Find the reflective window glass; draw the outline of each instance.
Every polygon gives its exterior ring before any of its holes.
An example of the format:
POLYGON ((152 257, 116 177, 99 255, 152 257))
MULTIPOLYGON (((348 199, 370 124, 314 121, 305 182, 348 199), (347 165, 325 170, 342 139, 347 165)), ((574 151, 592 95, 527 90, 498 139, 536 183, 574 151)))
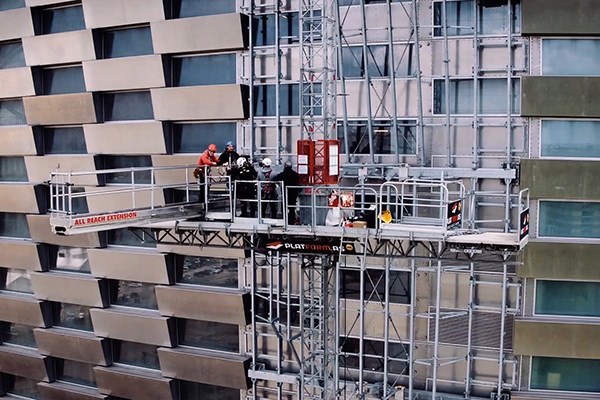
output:
POLYGON ((230 324, 214 322, 186 319, 178 319, 178 343, 182 345, 233 352, 239 352, 239 326, 230 324))
POLYGON ((6 322, 0 322, 1 343, 7 343, 19 345, 29 347, 35 348, 37 347, 32 327, 27 326, 23 325, 6 322))
POLYGON ((110 281, 110 298, 111 304, 140 308, 151 309, 158 309, 154 287, 156 285, 146 283, 118 280, 110 281))
POLYGON ((154 118, 153 110, 152 106, 151 95, 149 91, 141 91, 137 92, 105 93, 103 97, 104 101, 104 121, 110 121, 135 120, 146 120, 154 118))
POLYGON ((96 387, 96 382, 93 370, 94 365, 70 360, 56 358, 55 361, 57 380, 87 386, 96 387))
MULTIPOLYGON (((254 112, 255 116, 276 116, 276 85, 258 85, 254 87, 254 96, 253 100, 254 104, 254 112)), ((299 84, 280 84, 279 107, 279 112, 281 116, 299 115, 299 84)))
MULTIPOLYGON (((506 79, 482 79, 478 80, 479 91, 478 114, 507 114, 507 103, 506 98, 507 94, 506 83, 506 79)), ((451 79, 450 84, 449 102, 451 114, 469 114, 473 113, 473 79, 451 79)), ((434 80, 434 114, 442 114, 446 112, 445 91, 445 84, 444 80, 434 80)), ((511 103, 512 107, 511 113, 516 114, 520 112, 520 79, 513 79, 511 91, 512 97, 511 103)))
POLYGON ((52 128, 43 128, 44 144, 44 154, 86 154, 87 152, 84 134, 82 127, 52 127, 52 128))
POLYGON ((571 157, 594 158, 600 157, 600 121, 592 121, 542 120, 541 150, 541 157, 571 157))
MULTIPOLYGON (((509 32, 509 24, 513 24, 510 27, 514 33, 520 33, 521 18, 520 1, 511 1, 510 18, 509 16, 508 1, 491 1, 478 3, 478 33, 481 35, 505 34, 509 32)), ((473 35, 473 9, 474 5, 472 0, 464 1, 446 1, 447 36, 458 36, 473 35)), ((443 36, 443 2, 435 2, 433 7, 434 15, 434 36, 443 36)))
POLYGON ((19 238, 30 238, 30 235, 27 221, 26 214, 10 213, 0 212, 0 236, 12 237, 19 238))
POLYGON ((210 55, 186 57, 176 57, 172 58, 173 86, 217 85, 222 84, 232 84, 236 83, 236 54, 220 54, 218 55, 210 55))
MULTIPOLYGON (((26 66, 25 62, 22 44, 19 40, 19 42, 6 43, 2 44, 0 42, 0 69, 4 69, 22 67, 26 66)), ((2 2, 0 2, 0 11, 1 7, 2 2)))
MULTIPOLYGON (((385 271, 381 270, 367 269, 364 278, 364 298, 374 301, 384 301, 386 293, 386 287, 390 289, 389 296, 390 302, 406 304, 410 304, 410 273, 399 271, 390 271, 390 280, 388 284, 385 283, 385 271)), ((341 270, 341 280, 342 284, 341 291, 341 298, 360 300, 360 271, 356 270, 341 270)))
POLYGON ((587 392, 600 392, 600 381, 597 376, 600 376, 600 360, 586 359, 562 358, 542 357, 532 356, 531 383, 531 389, 562 390, 566 391, 587 392))
POLYGON ((41 17, 41 34, 51 34, 55 33, 79 30, 85 29, 85 23, 83 13, 83 9, 81 5, 74 5, 65 7, 38 9, 34 9, 34 21, 41 17))
POLYGON ((112 346, 113 362, 118 363, 153 369, 160 369, 160 365, 157 350, 157 346, 132 342, 116 340, 112 340, 112 346))
POLYGON ((177 255, 177 282, 182 283, 237 288, 238 286, 238 259, 215 258, 211 257, 183 256, 177 255))
POLYGON ((539 206, 539 237, 553 237, 600 238, 600 203, 582 202, 552 201, 540 201, 539 206))
MULTIPOLYGON (((264 46, 275 45, 276 37, 275 32, 275 27, 276 19, 275 14, 264 14, 253 18, 253 42, 255 46, 264 46)), ((297 42, 299 39, 299 14, 296 12, 292 13, 282 13, 279 18, 280 44, 289 44, 297 42)))
POLYGON ((80 66, 72 66, 74 67, 46 68, 41 70, 42 78, 42 87, 38 94, 49 95, 53 95, 75 93, 82 93, 86 91, 82 67, 80 66))
POLYGON ((24 157, 0 157, 0 181, 5 182, 27 182, 28 180, 26 166, 24 161, 24 157))
POLYGON ((26 270, 6 268, 0 268, 0 289, 5 290, 26 293, 33 293, 31 282, 30 273, 26 270))
POLYGON ((538 314, 579 316, 600 317, 600 282, 555 281, 553 280, 536 280, 535 312, 538 314))
MULTIPOLYGON (((38 381, 33 379, 12 375, 4 374, 4 381, 6 388, 6 392, 10 394, 21 396, 28 399, 40 399, 41 397, 37 385, 38 381)), ((0 380, 2 377, 0 375, 0 380)))
MULTIPOLYGON (((348 121, 348 141, 350 154, 370 154, 369 148, 368 121, 363 120, 357 121, 348 121)), ((374 154, 396 154, 392 146, 392 132, 393 130, 392 121, 379 121, 375 120, 372 127, 374 150, 374 154)), ((398 154, 414 154, 416 150, 416 122, 408 120, 397 120, 397 138, 398 154)), ((340 141, 342 153, 345 153, 345 138, 343 125, 343 121, 338 121, 338 138, 340 141)))
POLYGON ((197 123, 173 124, 173 153, 201 153, 207 149, 208 145, 212 143, 216 144, 219 152, 225 148, 225 144, 229 141, 236 142, 236 124, 232 122, 225 122, 221 123, 197 123))
POLYGON ((4 0, 0 1, 0 11, 4 11, 14 9, 21 8, 25 7, 25 0, 4 0))
POLYGON ((153 54, 153 49, 151 31, 149 26, 123 29, 106 30, 102 32, 102 58, 113 58, 153 54))
POLYGON ((81 305, 62 303, 53 303, 53 325, 56 326, 73 329, 87 331, 93 331, 93 328, 90 313, 90 307, 81 305))
POLYGON ((236 4, 235 0, 171 0, 171 8, 172 18, 182 18, 198 16, 202 16, 219 14, 236 13, 236 4))
POLYGON ((126 228, 117 229, 108 231, 108 244, 113 245, 126 246, 143 247, 156 248, 156 243, 154 237, 152 237, 147 233, 142 234, 144 235, 139 235, 130 230, 126 228))
MULTIPOLYGON (((367 59, 369 78, 387 77, 391 76, 391 57, 389 53, 389 47, 386 45, 368 45, 367 50, 367 59)), ((360 78, 366 76, 365 66, 362 46, 351 46, 342 48, 342 61, 343 73, 345 78, 360 78)), ((414 64, 413 44, 406 44, 404 45, 397 45, 393 47, 394 52, 395 74, 396 77, 403 77, 412 76, 414 72, 414 64)))
POLYGON ((595 76, 600 75, 600 40, 596 39, 542 39, 542 75, 555 76, 595 76))
MULTIPOLYGON (((368 340, 364 340, 363 363, 364 370, 375 372, 384 372, 384 363, 383 359, 384 349, 384 341, 368 340)), ((359 369, 360 340, 358 338, 344 337, 340 337, 340 342, 341 348, 340 367, 346 368, 359 369)), ((403 359, 408 359, 408 354, 407 350, 403 344, 389 341, 388 349, 390 358, 403 359)), ((395 374, 407 374, 407 363, 402 361, 388 361, 388 372, 395 374)))
POLYGON ((27 121, 26 121, 24 109, 22 100, 20 99, 18 100, 8 100, 0 101, 0 125, 26 125, 27 121))
MULTIPOLYGON (((152 161, 150 156, 105 156, 105 169, 116 169, 136 167, 144 168, 145 167, 152 167, 152 161)), ((132 182, 131 172, 118 172, 106 174, 106 183, 115 184, 127 184, 132 182)), ((133 178, 136 184, 151 184, 151 171, 148 169, 139 171, 135 171, 133 178)))
POLYGON ((237 389, 211 385, 183 380, 179 380, 180 386, 181 400, 195 400, 199 399, 206 400, 240 400, 240 391, 237 389))
POLYGON ((87 249, 83 248, 57 246, 52 249, 56 252, 55 264, 54 269, 75 272, 79 272, 90 273, 90 267, 87 253, 87 249))

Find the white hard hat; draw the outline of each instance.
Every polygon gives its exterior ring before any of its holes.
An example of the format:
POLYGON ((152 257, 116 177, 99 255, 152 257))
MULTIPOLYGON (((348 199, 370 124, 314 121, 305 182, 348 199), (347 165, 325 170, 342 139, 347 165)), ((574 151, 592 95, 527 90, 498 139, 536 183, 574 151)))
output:
POLYGON ((246 162, 246 159, 243 157, 241 157, 237 159, 237 163, 238 167, 243 167, 246 162))
POLYGON ((271 166, 272 162, 270 158, 265 158, 262 160, 262 164, 265 166, 271 166))

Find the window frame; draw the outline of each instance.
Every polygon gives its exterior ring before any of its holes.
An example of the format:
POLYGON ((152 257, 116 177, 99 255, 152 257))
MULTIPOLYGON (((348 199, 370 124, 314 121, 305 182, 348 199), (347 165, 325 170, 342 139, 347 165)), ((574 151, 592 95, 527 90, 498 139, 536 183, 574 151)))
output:
MULTIPOLYGON (((564 357, 537 356, 533 356, 529 356, 529 373, 527 383, 527 390, 534 392, 549 392, 547 391, 558 392, 567 395, 571 394, 575 395, 582 394, 593 394, 599 392, 581 391, 564 390, 556 389, 544 389, 532 388, 533 370, 533 357, 552 358, 566 358, 564 357)), ((580 360, 580 358, 577 359, 580 360)))
POLYGON ((0 47, 4 46, 15 45, 20 45, 20 54, 22 57, 23 64, 21 65, 5 67, 0 67, 0 70, 6 70, 11 69, 22 68, 27 67, 25 58, 24 53, 23 44, 21 39, 17 39, 19 40, 8 40, 0 42, 0 47))
POLYGON ((579 203, 595 203, 600 205, 600 200, 596 201, 563 199, 561 198, 545 199, 539 198, 536 203, 536 221, 537 221, 535 229, 536 237, 540 242, 553 243, 570 243, 593 244, 600 244, 600 238, 571 237, 547 236, 540 236, 540 214, 541 208, 540 206, 542 202, 556 202, 579 203))
POLYGON ((152 95, 150 89, 140 89, 138 90, 114 91, 110 91, 102 92, 101 99, 102 107, 101 111, 102 119, 102 123, 124 123, 141 121, 143 122, 154 121, 156 117, 155 116, 154 108, 152 102, 152 95), (122 94, 139 93, 147 93, 150 100, 149 106, 152 112, 152 116, 148 118, 138 119, 140 118, 132 119, 114 119, 112 108, 115 108, 114 101, 114 97, 122 94), (107 119, 107 96, 113 96, 112 101, 113 102, 111 110, 111 119, 107 119))
POLYGON ((69 3, 61 4, 51 4, 39 6, 34 8, 34 12, 38 14, 36 19, 34 15, 34 25, 37 25, 37 29, 34 29, 36 36, 42 36, 55 34, 60 33, 82 31, 86 29, 85 18, 82 2, 80 1, 74 1, 69 3), (83 28, 79 29, 75 29, 61 30, 57 32, 46 32, 44 24, 44 14, 49 11, 54 11, 54 10, 70 8, 74 8, 80 6, 83 25, 83 28))
POLYGON ((570 320, 574 319, 582 321, 590 321, 595 322, 600 321, 600 316, 586 316, 576 315, 554 314, 547 314, 549 313, 541 314, 536 312, 537 303, 537 299, 538 281, 572 282, 591 283, 595 283, 600 284, 600 281, 589 281, 570 279, 543 278, 542 278, 534 278, 534 286, 532 306, 532 315, 538 317, 548 317, 562 319, 566 319, 570 320))
MULTIPOLYGON (((579 122, 596 122, 600 125, 600 119, 596 118, 585 119, 581 118, 577 119, 569 118, 540 118, 539 131, 539 142, 537 147, 539 159, 552 160, 562 160, 585 161, 596 161, 600 160, 600 154, 596 157, 579 157, 557 156, 546 156, 542 155, 543 139, 543 127, 544 121, 556 121, 579 122)), ((600 131, 599 134, 600 137, 600 131)))
MULTIPOLYGON (((560 75, 552 74, 544 74, 544 41, 572 40, 592 40, 596 41, 600 43, 600 38, 591 36, 558 36, 556 37, 542 37, 540 41, 540 76, 549 77, 574 77, 578 78, 589 77, 600 77, 600 69, 598 68, 595 70, 599 71, 595 74, 576 75, 568 74, 558 74, 560 75)), ((599 47, 600 50, 600 44, 599 47)), ((600 51, 599 54, 600 57, 600 51)))
MULTIPOLYGON (((418 146, 418 121, 415 119, 403 119, 398 117, 396 124, 397 129, 404 127, 414 128, 414 142, 412 143, 413 151, 404 153, 399 151, 400 137, 397 131, 396 134, 397 148, 393 148, 392 134, 390 133, 390 151, 387 153, 373 153, 378 156, 393 156, 397 154, 401 156, 412 156, 416 155, 418 146), (411 122, 415 124, 407 124, 403 122, 411 122)), ((350 149, 345 149, 344 137, 340 136, 336 131, 337 137, 340 141, 340 154, 344 154, 348 153, 351 157, 355 157, 368 156, 370 153, 351 152, 350 149)), ((368 119, 354 118, 355 117, 347 120, 349 130, 354 127, 364 127, 368 130, 368 119)), ((393 127, 393 118, 386 119, 378 118, 372 120, 373 127, 388 127, 391 133, 393 127)), ((338 119, 336 123, 339 130, 343 134, 344 121, 338 119)), ((374 140, 377 133, 373 131, 374 135, 374 140)), ((351 135, 347 138, 350 139, 351 135)))
POLYGON ((97 44, 99 47, 96 52, 98 59, 104 60, 108 60, 124 58, 129 57, 140 57, 150 55, 154 55, 154 45, 152 41, 152 35, 151 26, 148 22, 144 24, 140 24, 123 26, 109 27, 99 30, 97 38, 98 40, 97 44), (106 41, 105 34, 108 32, 126 31, 127 30, 142 29, 147 28, 149 32, 150 36, 150 40, 151 52, 147 53, 136 54, 132 54, 113 56, 107 56, 106 51, 106 41))

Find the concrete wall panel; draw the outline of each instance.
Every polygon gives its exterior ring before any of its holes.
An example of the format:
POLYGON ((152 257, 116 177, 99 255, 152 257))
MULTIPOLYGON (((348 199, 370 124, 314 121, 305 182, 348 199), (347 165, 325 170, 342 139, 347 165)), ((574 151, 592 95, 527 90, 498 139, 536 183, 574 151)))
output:
POLYGON ((12 268, 23 269, 33 271, 41 271, 47 268, 47 261, 42 256, 42 245, 26 241, 16 240, 5 240, 0 242, 0 266, 7 268, 12 268))
POLYGON ((132 122, 93 124, 83 126, 87 150, 91 154, 116 154, 127 155, 150 154, 162 154, 166 153, 166 146, 164 133, 162 123, 154 121, 145 121, 143 122, 132 122))
POLYGON ((595 280, 600 281, 600 269, 597 268, 597 262, 600 258, 600 246, 593 244, 561 243, 530 242, 527 246, 522 254, 523 265, 518 268, 518 276, 526 278, 555 279, 564 280, 595 280))
POLYGON ((91 309, 90 311, 95 332, 97 336, 155 345, 171 347, 175 341, 174 338, 174 327, 170 318, 160 316, 157 311, 140 309, 129 310, 120 308, 100 309, 91 309))
POLYGON ((49 215, 28 215, 27 218, 31 237, 35 242, 39 242, 53 244, 61 246, 80 247, 86 248, 97 247, 101 247, 105 244, 104 235, 97 233, 82 234, 67 236, 62 236, 52 233, 51 227, 49 221, 49 215))
POLYGON ((600 26, 597 24, 600 19, 600 4, 594 0, 571 0, 567 2, 559 0, 528 0, 521 3, 522 11, 522 35, 545 36, 555 35, 560 36, 591 35, 596 35, 600 34, 600 26))
POLYGON ((165 86, 165 77, 163 71, 162 59, 160 55, 145 55, 147 56, 129 57, 90 61, 85 61, 82 63, 87 91, 105 91, 118 90, 139 89, 165 86))
POLYGON ((154 399, 168 400, 171 399, 178 399, 177 392, 177 382, 172 379, 163 377, 160 372, 154 371, 145 371, 135 370, 119 367, 95 367, 94 371, 96 378, 98 389, 101 393, 135 400, 154 399))
POLYGON ((78 30, 76 31, 64 32, 53 34, 27 37, 23 37, 23 47, 26 63, 30 66, 60 64, 79 62, 85 60, 94 60, 96 56, 91 30, 78 30))
POLYGON ((31 126, 5 126, 0 128, 0 156, 13 156, 34 155, 38 152, 34 138, 33 130, 31 126))
POLYGON ((539 199, 596 200, 600 200, 600 163, 592 161, 556 160, 526 159, 521 161, 521 186, 529 188, 531 198, 539 199))
POLYGON ((48 383, 42 382, 37 385, 42 400, 106 400, 108 397, 99 393, 97 389, 74 384, 70 384, 62 382, 58 382, 48 383))
POLYGON ((21 68, 12 68, 0 70, 0 82, 4 83, 0 87, 0 99, 11 98, 35 95, 35 91, 33 81, 31 69, 27 67, 21 68))
POLYGON ((108 306, 108 295, 106 287, 106 282, 83 274, 60 272, 47 272, 45 273, 33 273, 31 276, 32 284, 35 295, 38 299, 78 304, 93 307, 104 307, 108 306))
POLYGON ((600 97, 600 77, 560 77, 538 76, 527 76, 522 78, 521 109, 521 115, 531 117, 562 117, 585 118, 600 117, 600 103, 595 100, 600 97))
POLYGON ((84 332, 68 329, 54 328, 46 329, 36 328, 34 332, 36 342, 39 352, 44 355, 72 360, 85 363, 106 366, 110 365, 111 361, 109 343, 109 339, 97 338, 92 332, 84 332))
POLYGON ((2 28, 0 31, 0 41, 32 36, 34 35, 34 31, 31 13, 30 9, 26 8, 20 8, 1 12, 0 13, 0 25, 2 28))
POLYGON ((8 347, 10 346, 0 346, 0 372, 26 377, 36 380, 48 382, 54 380, 53 370, 51 365, 52 361, 49 357, 40 355, 35 349, 8 347))
MULTIPOLYGON (((25 162, 30 183, 39 183, 49 181, 51 172, 58 171, 58 172, 81 171, 92 171, 96 170, 96 163, 97 159, 91 155, 59 155, 54 156, 25 157, 25 162)), ((88 176, 76 177, 72 179, 73 183, 80 185, 98 185, 98 179, 94 174, 88 176)))
POLYGON ((36 193, 35 187, 33 185, 23 184, 16 184, 4 185, 0 184, 0 211, 22 213, 31 213, 36 214, 47 211, 45 209, 41 210, 39 206, 44 204, 44 199, 38 199, 38 194, 41 198, 41 192, 36 193))
POLYGON ((74 124, 97 123, 97 117, 94 100, 92 93, 78 93, 74 94, 69 94, 27 97, 23 99, 26 118, 29 125, 61 125, 74 124))
POLYGON ((174 278, 173 263, 169 255, 155 252, 125 250, 110 248, 105 249, 92 249, 88 250, 88 254, 92 275, 97 277, 131 281, 136 281, 160 284, 167 284, 174 283, 174 278))
POLYGON ((82 0, 86 27, 91 28, 136 24, 164 19, 164 15, 163 4, 161 0, 130 0, 126 1, 118 0, 82 0))
POLYGON ((52 322, 49 304, 36 299, 31 295, 12 293, 0 293, 0 320, 35 327, 45 327, 50 326, 52 322))

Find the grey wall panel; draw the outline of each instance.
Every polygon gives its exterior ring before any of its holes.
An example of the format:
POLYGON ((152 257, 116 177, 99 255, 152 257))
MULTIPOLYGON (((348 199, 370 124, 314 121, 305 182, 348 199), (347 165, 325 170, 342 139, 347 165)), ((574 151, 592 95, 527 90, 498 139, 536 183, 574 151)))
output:
MULTIPOLYGON (((97 157, 90 155, 62 155, 60 156, 31 156, 25 157, 25 162, 29 181, 35 183, 41 183, 49 180, 51 172, 88 171, 96 171, 97 157)), ((88 176, 76 177, 72 179, 72 182, 78 185, 89 185, 93 186, 98 185, 98 179, 96 175, 90 175, 88 176)))
POLYGON ((152 154, 162 154, 166 153, 166 148, 165 137, 162 123, 154 121, 146 121, 131 123, 125 122, 115 123, 91 124, 83 126, 87 150, 91 154, 110 154, 114 155, 119 154, 125 155, 152 154))
POLYGON ((518 269, 518 276, 528 278, 537 278, 567 280, 600 281, 600 269, 596 267, 600 256, 600 246, 593 244, 561 243, 529 242, 521 256, 523 263, 518 269))
POLYGON ((74 384, 70 384, 62 382, 56 382, 50 383, 42 382, 37 385, 42 400, 106 400, 108 396, 99 393, 97 389, 74 384))
POLYGON ((94 278, 83 274, 60 272, 51 272, 39 273, 31 273, 32 284, 35 296, 39 299, 83 305, 93 307, 104 307, 108 306, 108 295, 107 282, 103 280, 94 278))
POLYGON ((186 174, 187 176, 187 182, 195 182, 195 178, 193 176, 193 169, 197 164, 200 154, 194 155, 179 154, 175 155, 152 155, 152 166, 184 166, 188 165, 192 167, 186 171, 182 169, 179 169, 156 171, 155 179, 157 184, 161 185, 165 184, 182 183, 186 183, 186 174))
POLYGON ((600 200, 600 163, 595 161, 556 160, 526 159, 521 161, 521 186, 529 188, 531 197, 536 199, 600 200))
POLYGON ((35 95, 35 91, 32 76, 31 69, 27 67, 21 68, 12 68, 0 70, 0 80, 3 84, 0 87, 0 99, 35 95))
POLYGON ((37 197, 42 195, 38 190, 36 194, 35 186, 27 184, 0 184, 0 212, 32 213, 35 214, 46 211, 46 209, 40 209, 40 205, 43 205, 44 199, 37 197))
POLYGON ((129 309, 121 307, 106 309, 91 309, 90 311, 95 332, 97 336, 117 339, 161 346, 171 347, 175 341, 175 336, 173 320, 170 318, 160 316, 158 311, 138 309, 129 309))
POLYGON ((557 321, 549 322, 550 321, 517 320, 515 326, 514 353, 520 355, 529 355, 553 357, 596 359, 600 358, 600 343, 597 339, 600 334, 600 325, 592 324, 577 324, 572 321, 561 322, 557 321))
POLYGON ((2 240, 0 243, 0 263, 1 267, 23 269, 33 271, 41 271, 47 268, 47 260, 42 257, 43 251, 42 245, 30 242, 19 240, 2 240))
POLYGON ((30 66, 71 63, 86 60, 92 60, 96 58, 92 34, 92 30, 78 30, 47 35, 23 37, 23 47, 26 63, 30 66))
POLYGON ((571 0, 567 2, 559 0, 528 0, 521 3, 522 11, 522 35, 529 35, 541 36, 552 35, 564 36, 583 35, 595 35, 600 34, 600 26, 597 24, 600 19, 600 4, 594 0, 571 0))
POLYGON ((46 327, 52 325, 51 315, 51 311, 48 303, 36 299, 29 295, 4 292, 0 294, 0 320, 35 327, 46 327))
POLYGON ((0 346, 0 372, 21 376, 41 381, 50 381, 54 380, 54 374, 51 365, 52 361, 49 357, 40 355, 36 350, 20 347, 19 348, 6 346, 0 346))
POLYGON ((600 77, 559 77, 537 76, 522 77, 522 84, 521 115, 531 117, 574 117, 578 118, 593 117, 600 117, 600 104, 597 100, 600 96, 600 77))
POLYGON ((98 277, 161 284, 167 284, 174 283, 174 263, 171 255, 163 254, 152 251, 145 251, 125 250, 110 248, 105 249, 91 249, 87 251, 92 275, 98 277))
POLYGON ((74 94, 69 94, 27 97, 23 99, 26 118, 29 125, 61 125, 74 124, 97 123, 97 118, 93 94, 91 93, 78 93, 74 94))
POLYGON ((251 361, 250 357, 239 355, 222 353, 204 350, 186 348, 170 349, 160 348, 158 351, 162 372, 165 376, 208 384, 246 390, 250 388, 250 382, 246 375, 251 361))
POLYGON ((49 215, 28 215, 27 218, 31 237, 34 241, 64 246, 89 248, 96 247, 101 247, 105 245, 104 235, 97 233, 82 234, 67 236, 62 236, 52 233, 49 221, 49 215))
POLYGON ((23 37, 34 36, 34 31, 31 13, 30 9, 26 8, 20 8, 1 12, 0 13, 0 25, 2 28, 0 31, 0 40, 5 41, 3 40, 15 39, 23 37))
POLYGON ((192 289, 180 286, 157 286, 155 289, 159 308, 162 315, 173 316, 201 320, 243 325, 250 323, 250 293, 244 293, 221 290, 214 290, 192 289))
POLYGON ((177 382, 172 379, 163 377, 160 372, 133 370, 120 367, 94 367, 94 371, 96 378, 98 389, 102 393, 122 397, 134 400, 162 399, 160 400, 178 399, 177 382))
POLYGON ((83 69, 87 91, 100 91, 121 90, 160 87, 165 87, 165 77, 163 71, 162 57, 159 55, 145 55, 147 56, 127 57, 83 62, 83 69))
POLYGON ((238 49, 245 48, 243 26, 247 26, 247 17, 240 14, 223 14, 206 16, 151 22, 154 52, 158 54, 166 53, 199 52, 238 49))
POLYGON ((91 332, 83 332, 69 329, 53 328, 48 329, 36 328, 34 332, 36 342, 39 352, 44 355, 72 360, 91 364, 107 366, 111 363, 109 343, 109 339, 98 338, 91 332))
MULTIPOLYGON (((105 194, 94 196, 88 196, 86 199, 89 212, 94 213, 113 212, 117 210, 140 208, 150 207, 153 200, 155 206, 159 207, 165 204, 164 189, 155 189, 154 191, 147 190, 136 192, 135 199, 135 203, 130 193, 125 192, 113 194, 105 194), (154 194, 154 199, 152 199, 152 191, 154 194)), ((85 192, 89 194, 97 191, 101 192, 106 191, 106 187, 85 187, 85 192)))
POLYGON ((13 156, 34 155, 38 152, 34 138, 33 130, 31 126, 4 126, 0 128, 0 156, 13 156))
POLYGON ((240 120, 245 118, 248 100, 246 95, 247 87, 243 85, 213 85, 205 86, 152 89, 152 103, 156 119, 165 121, 182 120, 240 120))
POLYGON ((82 0, 86 26, 88 28, 94 28, 112 26, 137 24, 140 23, 160 20, 164 19, 164 15, 163 4, 161 0, 130 0, 126 1, 118 0, 82 0))

